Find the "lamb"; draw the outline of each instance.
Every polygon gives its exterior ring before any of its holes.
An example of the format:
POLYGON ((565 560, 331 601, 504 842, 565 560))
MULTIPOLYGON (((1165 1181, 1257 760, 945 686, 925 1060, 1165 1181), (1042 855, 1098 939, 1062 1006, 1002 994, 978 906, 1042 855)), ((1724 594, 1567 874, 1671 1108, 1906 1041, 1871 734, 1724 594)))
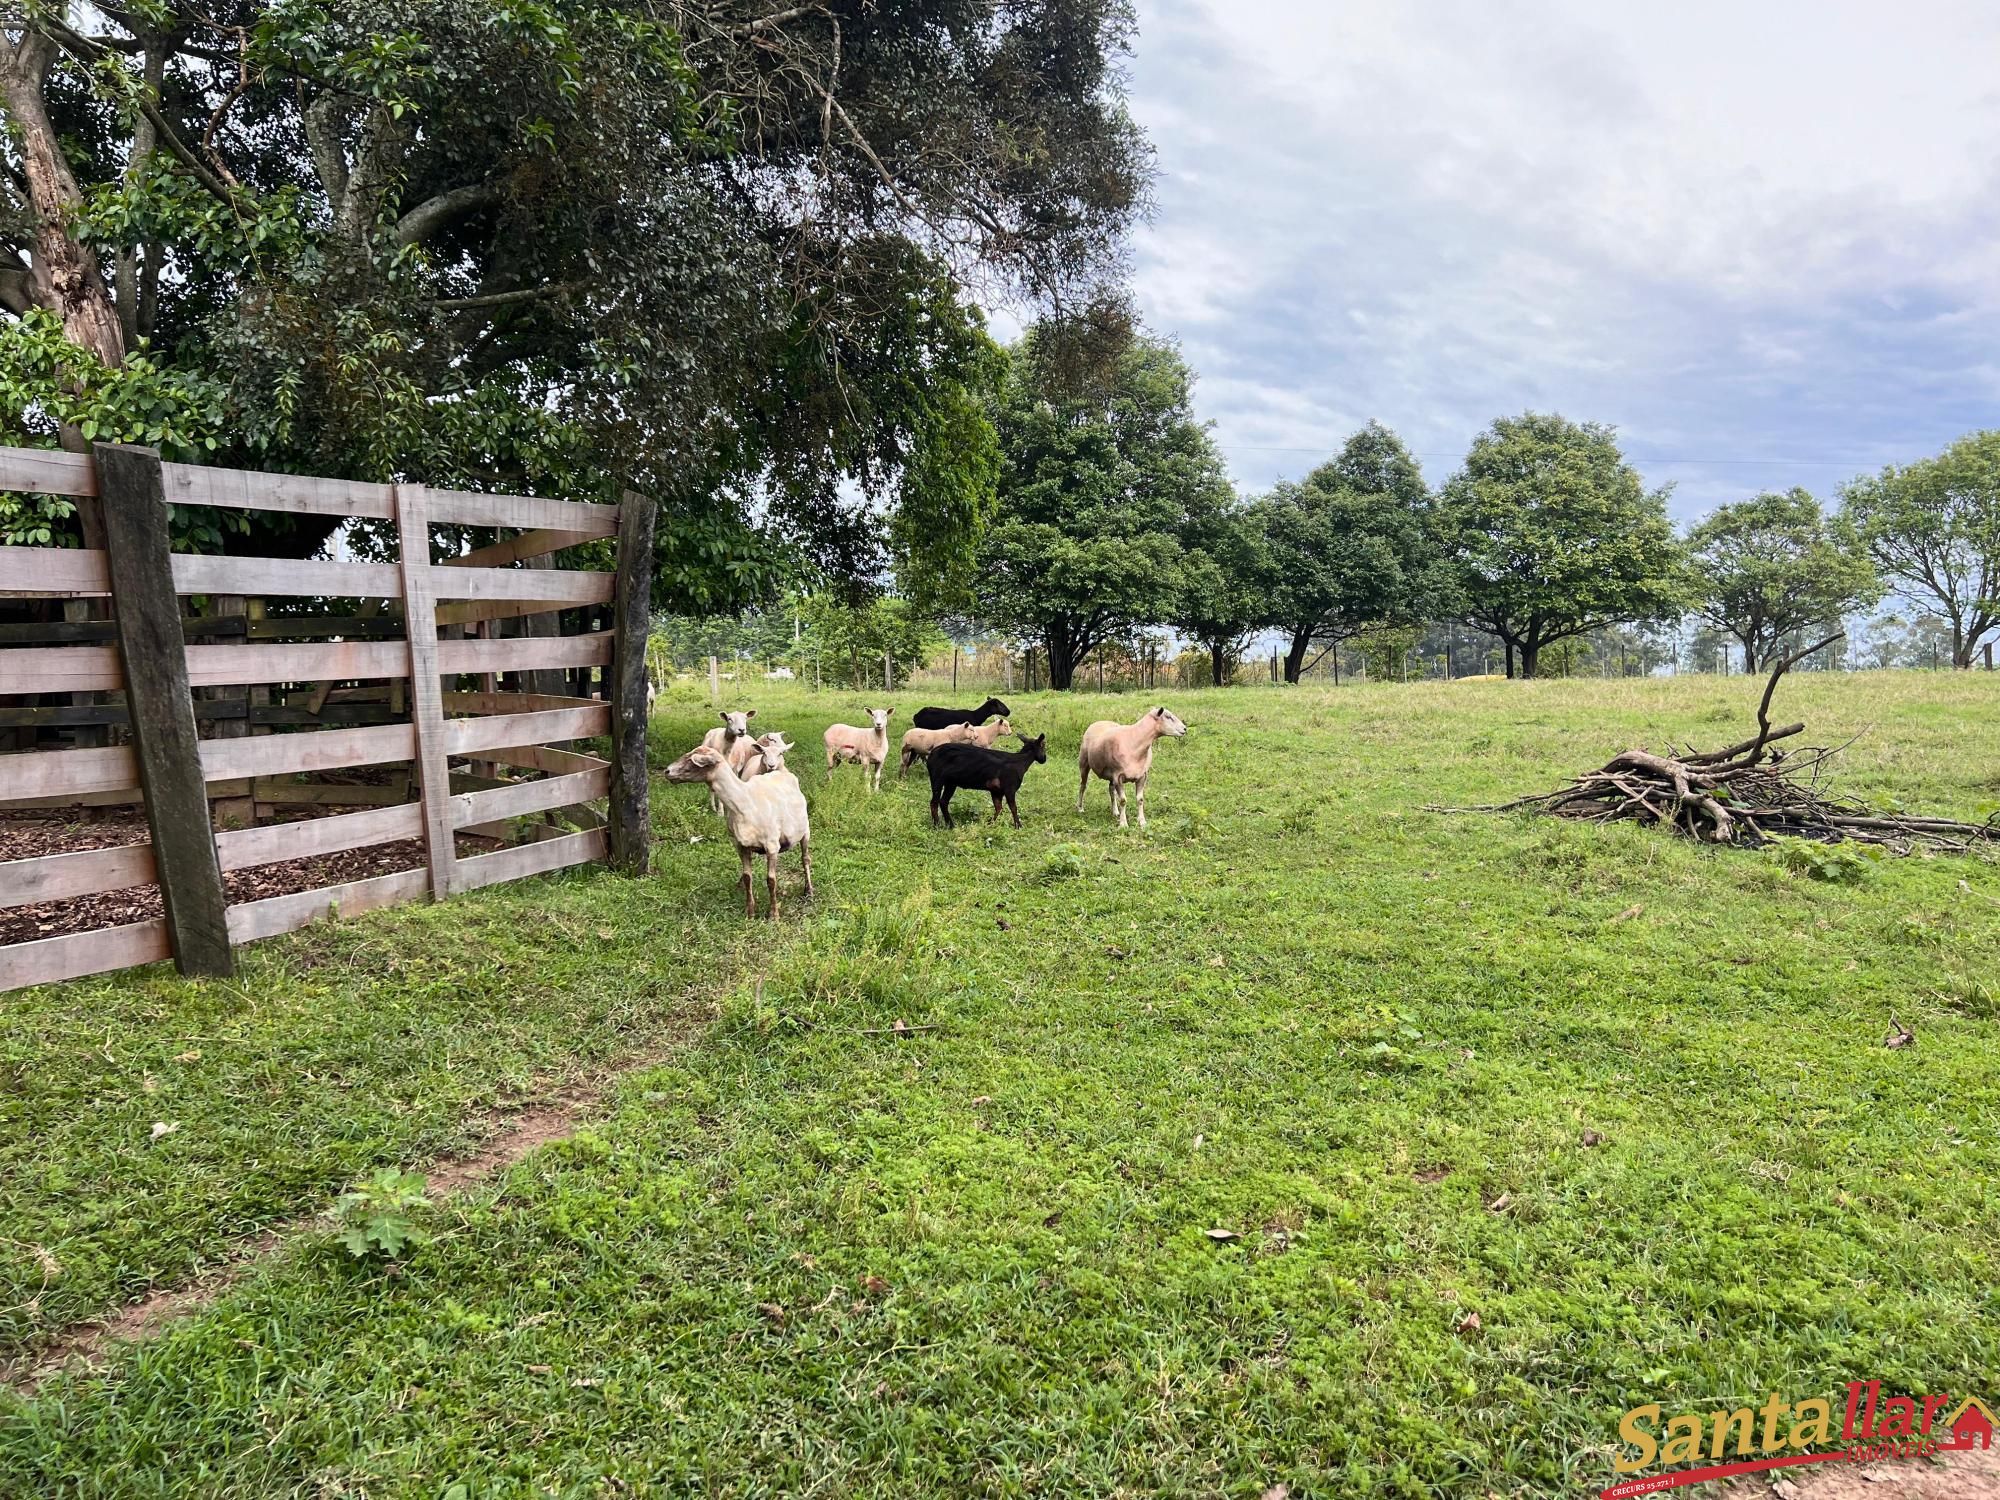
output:
POLYGON ((928 706, 917 711, 912 722, 917 728, 934 730, 960 725, 980 725, 995 715, 1006 717, 1010 712, 1006 704, 995 698, 990 697, 975 710, 961 710, 928 706))
POLYGON ((989 725, 958 725, 938 730, 914 728, 905 732, 901 742, 901 760, 898 779, 902 780, 913 762, 926 761, 933 750, 945 743, 974 743, 989 749, 999 737, 1014 733, 1008 720, 1003 718, 989 725))
POLYGON ((728 757, 740 780, 750 780, 769 771, 786 769, 784 756, 795 746, 780 732, 774 732, 753 738, 740 738, 731 746, 728 757))
MULTIPOLYGON (((800 854, 808 897, 814 892, 810 862, 808 808, 795 774, 783 769, 771 769, 749 781, 738 779, 724 755, 703 745, 687 753, 666 769, 669 782, 707 782, 712 795, 721 801, 730 838, 737 847, 747 918, 756 918, 752 868, 757 853, 765 856, 769 919, 777 920, 779 909, 775 862, 779 854, 796 846, 800 854)), ((762 753, 767 766, 774 752, 768 746, 762 753)))
POLYGON ((1029 767, 1047 761, 1046 735, 1032 739, 1022 736, 1022 748, 1006 753, 959 741, 938 746, 927 761, 931 785, 931 821, 936 826, 941 814, 946 827, 953 826, 948 806, 953 794, 959 788, 989 791, 993 800, 993 818, 997 821, 1003 798, 1017 828, 1021 826, 1015 796, 1029 767))
POLYGON ((829 773, 840 763, 851 760, 860 763, 866 772, 872 773, 871 790, 878 790, 888 748, 887 725, 893 710, 886 708, 867 709, 871 723, 866 729, 842 724, 829 725, 823 736, 829 773))
MULTIPOLYGON (((702 741, 702 748, 713 750, 726 757, 735 743, 748 735, 748 721, 755 717, 755 710, 743 711, 721 711, 722 726, 708 730, 702 741)), ((723 806, 717 797, 711 793, 710 812, 720 813, 723 806)))
POLYGON ((1155 708, 1129 726, 1108 720, 1093 723, 1084 732, 1079 751, 1080 780, 1077 811, 1084 812, 1085 796, 1092 773, 1109 781, 1111 803, 1120 827, 1127 827, 1125 787, 1129 784, 1136 788, 1139 828, 1146 828, 1145 799, 1154 747, 1161 737, 1186 735, 1187 725, 1163 706, 1155 708))

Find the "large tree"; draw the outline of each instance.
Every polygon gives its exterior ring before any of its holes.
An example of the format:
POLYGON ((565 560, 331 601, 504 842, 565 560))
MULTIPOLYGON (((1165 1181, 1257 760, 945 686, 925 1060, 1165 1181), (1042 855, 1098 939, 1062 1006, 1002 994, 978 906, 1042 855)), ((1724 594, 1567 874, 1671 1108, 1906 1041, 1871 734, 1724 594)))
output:
MULTIPOLYGON (((354 0, 85 7, 27 4, 0 37, 0 99, 9 125, 0 203, 0 425, 16 443, 132 438, 215 463, 581 495, 630 484, 662 498, 667 569, 713 606, 767 585, 751 517, 783 532, 815 570, 854 577, 886 566, 884 516, 908 509, 896 549, 950 567, 948 541, 969 536, 982 504, 977 370, 989 354, 968 285, 1072 300, 1115 269, 1119 239, 1145 191, 1146 149, 1123 107, 1118 66, 1133 26, 1126 0, 824 0, 354 0)), ((75 539, 67 501, 0 509, 0 532, 75 539)), ((182 517, 185 543, 219 547, 242 518, 182 517)), ((309 552, 324 536, 301 529, 291 545, 309 552)))
POLYGON ((1985 638, 2000 625, 2000 429, 1968 434, 1938 456, 1857 480, 1844 487, 1842 515, 1860 534, 1877 567, 1898 593, 1922 608, 1936 611, 1949 624, 1951 660, 1956 668, 1970 668, 1985 638))
POLYGON ((1413 625, 1441 605, 1442 575, 1430 495, 1415 463, 1394 432, 1372 421, 1350 437, 1340 453, 1296 484, 1282 484, 1254 508, 1269 560, 1270 584, 1263 621, 1286 633, 1285 681, 1298 683, 1316 642, 1324 653, 1369 627, 1413 625))
POLYGON ((1881 594, 1875 571, 1845 528, 1830 525, 1815 496, 1796 487, 1784 494, 1764 493, 1744 501, 1721 505, 1688 534, 1695 613, 1734 637, 1745 651, 1744 671, 1753 671, 1784 639, 1797 631, 1837 620, 1849 610, 1873 603, 1881 594))
POLYGON ((1454 568, 1461 621, 1499 637, 1507 652, 1508 675, 1536 676, 1544 647, 1612 624, 1660 619, 1677 613, 1685 602, 1685 562, 1665 512, 1666 490, 1648 492, 1634 469, 1624 461, 1611 428, 1533 412, 1499 420, 1475 439, 1464 465, 1441 492, 1441 520, 1454 568))
POLYGON ((1031 330, 1014 349, 998 413, 1002 460, 998 514, 980 550, 978 591, 984 619, 1043 648, 1052 688, 1067 689, 1078 664, 1099 646, 1172 616, 1184 593, 1184 542, 1192 519, 1214 515, 1225 505, 1230 491, 1220 456, 1191 409, 1192 375, 1173 344, 1150 337, 1110 338, 1113 347, 1085 360, 1074 359, 1074 329, 1062 325, 1031 330))
POLYGON ((1209 653, 1211 685, 1219 687, 1229 684, 1251 636, 1266 625, 1271 605, 1273 565, 1265 533, 1254 510, 1231 504, 1213 514, 1196 517, 1185 533, 1181 592, 1168 619, 1178 632, 1209 653))

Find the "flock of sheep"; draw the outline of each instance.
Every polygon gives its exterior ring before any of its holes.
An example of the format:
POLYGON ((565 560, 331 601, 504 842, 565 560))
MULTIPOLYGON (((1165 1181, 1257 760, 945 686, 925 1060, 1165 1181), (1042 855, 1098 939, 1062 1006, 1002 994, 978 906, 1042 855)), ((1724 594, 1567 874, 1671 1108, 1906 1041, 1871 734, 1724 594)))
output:
MULTIPOLYGON (((739 855, 746 916, 756 917, 752 864, 760 853, 766 861, 767 916, 778 916, 777 855, 796 847, 800 854, 807 895, 813 894, 808 807, 797 778, 786 766, 785 757, 796 746, 780 732, 750 735, 754 710, 722 711, 720 725, 666 769, 670 782, 706 782, 712 811, 720 812, 739 855)), ((1046 734, 1032 739, 1011 727, 1006 704, 991 697, 974 710, 925 707, 915 714, 915 726, 902 735, 899 781, 915 761, 924 761, 931 781, 931 821, 952 827, 950 800, 957 790, 988 792, 996 821, 1004 805, 1020 827, 1016 796, 1029 767, 1047 762, 1046 734), (1008 734, 1021 740, 1018 750, 998 751, 995 742, 1008 734)), ((1138 824, 1146 827, 1145 800, 1154 747, 1161 738, 1186 734, 1186 724, 1162 705, 1130 725, 1107 720, 1091 723, 1080 740, 1078 811, 1083 812, 1089 780, 1094 774, 1110 784, 1111 805, 1121 827, 1127 826, 1127 788, 1136 791, 1138 824)), ((860 764, 872 790, 878 790, 889 753, 890 708, 871 708, 867 727, 833 724, 823 734, 827 774, 843 763, 860 764)))

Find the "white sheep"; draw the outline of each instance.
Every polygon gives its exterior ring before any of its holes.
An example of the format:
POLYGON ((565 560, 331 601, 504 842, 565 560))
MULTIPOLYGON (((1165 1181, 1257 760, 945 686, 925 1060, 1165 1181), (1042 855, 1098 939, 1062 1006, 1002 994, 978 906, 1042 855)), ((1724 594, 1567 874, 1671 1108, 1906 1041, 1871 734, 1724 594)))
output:
MULTIPOLYGON (((706 732, 700 747, 712 750, 726 758, 734 745, 749 734, 748 721, 755 717, 755 710, 743 711, 720 711, 721 725, 706 732)), ((721 801, 711 793, 710 810, 717 813, 721 812, 721 801)))
MULTIPOLYGON (((776 872, 777 855, 794 847, 800 851, 807 896, 814 894, 809 849, 810 833, 808 807, 795 775, 784 769, 771 769, 749 781, 740 780, 722 754, 705 746, 690 751, 666 769, 669 782, 707 782, 712 796, 720 799, 729 835, 739 854, 747 918, 756 917, 753 881, 753 861, 760 852, 766 859, 768 917, 774 921, 779 914, 776 872)), ((773 752, 763 751, 767 764, 773 752)))
POLYGON ((780 732, 773 732, 753 738, 740 738, 731 746, 728 757, 740 780, 750 780, 769 771, 786 769, 785 756, 795 746, 780 732))
POLYGON ((905 732, 901 741, 901 760, 898 779, 904 779, 911 764, 918 761, 927 762, 931 752, 945 743, 972 743, 990 749, 1001 735, 1015 734, 1005 717, 992 723, 981 725, 959 724, 940 729, 913 728, 905 732))
POLYGON ((841 724, 830 725, 823 734, 828 772, 844 761, 858 762, 871 777, 871 790, 878 790, 888 747, 887 726, 893 710, 886 708, 866 709, 871 722, 867 729, 841 724))
POLYGON ((1154 747, 1161 737, 1185 735, 1188 726, 1163 706, 1153 709, 1131 726, 1108 720, 1093 722, 1084 732, 1079 751, 1080 780, 1077 811, 1083 813, 1088 783, 1093 773, 1109 781, 1111 805, 1120 826, 1127 827, 1125 788, 1128 784, 1136 788, 1139 827, 1146 827, 1145 799, 1154 747))

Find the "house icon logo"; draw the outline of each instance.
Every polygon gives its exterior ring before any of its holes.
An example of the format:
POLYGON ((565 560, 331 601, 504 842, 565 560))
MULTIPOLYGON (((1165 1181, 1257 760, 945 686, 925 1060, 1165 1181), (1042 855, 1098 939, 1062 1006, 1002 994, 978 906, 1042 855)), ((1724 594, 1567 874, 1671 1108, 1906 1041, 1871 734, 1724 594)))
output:
POLYGON ((1992 1413, 1977 1396, 1966 1399, 1945 1421, 1950 1437, 1938 1445, 1941 1451, 1960 1451, 1976 1449, 1991 1449, 1997 1424, 1992 1413))

